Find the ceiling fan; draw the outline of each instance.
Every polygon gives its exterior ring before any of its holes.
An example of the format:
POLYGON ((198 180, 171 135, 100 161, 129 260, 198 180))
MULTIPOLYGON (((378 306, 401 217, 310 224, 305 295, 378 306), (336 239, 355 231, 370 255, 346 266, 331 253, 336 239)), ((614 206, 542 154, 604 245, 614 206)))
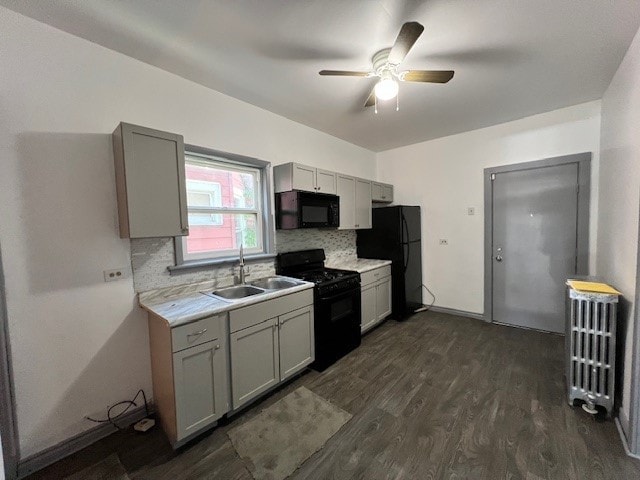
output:
POLYGON ((403 82, 446 83, 455 75, 453 70, 398 70, 398 67, 423 32, 424 28, 419 22, 408 22, 403 25, 393 46, 379 51, 372 56, 372 71, 364 71, 322 70, 318 74, 325 76, 343 76, 376 77, 380 79, 376 84, 365 103, 365 107, 376 105, 377 113, 377 100, 389 100, 397 97, 399 86, 398 81, 403 82))

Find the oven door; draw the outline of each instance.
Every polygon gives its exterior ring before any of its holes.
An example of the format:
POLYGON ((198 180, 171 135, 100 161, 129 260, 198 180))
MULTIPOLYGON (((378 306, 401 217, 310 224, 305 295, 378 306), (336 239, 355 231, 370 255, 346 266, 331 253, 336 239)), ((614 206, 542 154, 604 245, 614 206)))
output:
POLYGON ((360 288, 350 290, 334 295, 321 296, 316 299, 316 312, 314 320, 315 326, 316 354, 316 363, 315 368, 322 370, 361 344, 360 324, 361 320, 361 297, 360 288))

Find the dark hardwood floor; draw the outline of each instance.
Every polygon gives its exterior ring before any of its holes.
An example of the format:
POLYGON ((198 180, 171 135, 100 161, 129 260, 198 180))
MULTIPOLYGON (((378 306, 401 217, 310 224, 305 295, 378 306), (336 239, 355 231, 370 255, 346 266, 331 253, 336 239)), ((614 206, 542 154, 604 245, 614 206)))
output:
POLYGON ((563 337, 485 323, 481 321, 425 311, 402 323, 389 321, 363 338, 362 346, 323 373, 308 372, 194 442, 174 453, 157 427, 147 434, 137 434, 131 430, 117 433, 80 452, 28 478, 63 478, 115 452, 132 479, 252 479, 226 437, 226 431, 303 385, 354 415, 350 421, 289 478, 294 479, 576 479, 640 479, 640 462, 626 456, 613 421, 596 422, 579 408, 571 408, 565 401, 563 375, 563 337))

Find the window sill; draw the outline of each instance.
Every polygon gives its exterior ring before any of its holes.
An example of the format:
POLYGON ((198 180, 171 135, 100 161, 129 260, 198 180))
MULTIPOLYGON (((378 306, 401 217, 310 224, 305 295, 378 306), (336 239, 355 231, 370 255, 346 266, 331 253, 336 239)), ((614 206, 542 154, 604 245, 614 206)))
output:
MULTIPOLYGON (((226 265, 236 264, 240 261, 238 257, 226 257, 217 259, 197 260, 189 261, 179 265, 166 267, 171 275, 179 274, 198 269, 205 269, 213 267, 220 267, 226 265)), ((272 253, 259 253, 261 254, 245 255, 245 262, 251 262, 272 259, 276 257, 276 254, 272 253)))

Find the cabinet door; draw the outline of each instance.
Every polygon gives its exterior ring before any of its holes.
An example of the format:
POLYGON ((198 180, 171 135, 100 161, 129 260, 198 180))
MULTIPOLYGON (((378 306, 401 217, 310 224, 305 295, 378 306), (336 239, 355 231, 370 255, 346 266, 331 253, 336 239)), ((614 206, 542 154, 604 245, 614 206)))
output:
POLYGON ((340 198, 340 229, 351 229, 355 228, 355 202, 356 182, 355 178, 338 174, 337 179, 337 194, 340 198))
POLYGON ((355 229, 371 228, 372 224, 371 217, 372 219, 371 190, 371 182, 366 180, 356 179, 355 186, 355 229))
POLYGON ((361 290, 361 332, 363 333, 375 325, 377 321, 376 308, 377 301, 376 300, 376 285, 372 285, 361 290))
POLYGON ((116 130, 113 137, 120 222, 120 237, 137 238, 179 236, 188 234, 188 225, 186 199, 184 144, 182 136, 123 123, 116 130))
POLYGON ((383 184, 382 199, 385 202, 393 202, 393 185, 383 184))
POLYGON ((312 363, 315 358, 314 351, 314 326, 313 307, 309 306, 292 312, 279 317, 280 374, 281 381, 293 375, 312 363))
POLYGON ((228 389, 225 348, 222 342, 213 341, 194 347, 173 354, 174 383, 175 391, 177 436, 178 441, 214 422, 229 410, 227 393, 228 389))
POLYGON ((372 192, 372 201, 383 201, 384 189, 384 185, 380 183, 376 182, 372 182, 371 186, 372 192))
POLYGON ((304 165, 297 164, 293 164, 292 173, 293 177, 292 186, 294 190, 301 190, 306 191, 315 192, 315 184, 316 168, 308 167, 304 165))
POLYGON ((317 169, 316 172, 316 188, 317 192, 321 193, 332 194, 336 194, 336 173, 334 172, 317 169))
POLYGON ((377 321, 381 321, 391 314, 391 277, 387 277, 387 278, 381 281, 376 287, 376 309, 377 321))
POLYGON ((232 390, 233 408, 236 409, 261 394, 279 382, 279 354, 277 318, 273 318, 262 323, 231 334, 230 339, 232 390))

